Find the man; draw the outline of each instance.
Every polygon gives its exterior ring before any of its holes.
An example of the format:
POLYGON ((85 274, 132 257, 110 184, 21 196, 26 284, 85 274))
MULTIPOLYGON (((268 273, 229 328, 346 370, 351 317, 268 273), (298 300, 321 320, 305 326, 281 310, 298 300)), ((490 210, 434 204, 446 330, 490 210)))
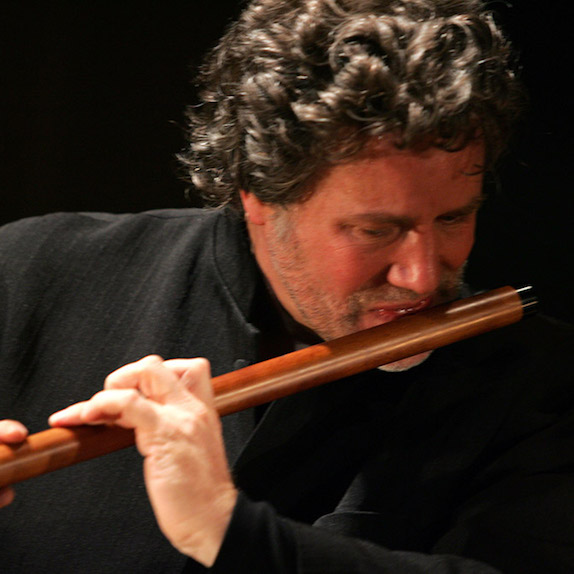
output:
MULTIPOLYGON (((191 146, 184 158, 196 186, 223 209, 116 216, 103 214, 60 215, 15 223, 2 231, 2 360, 3 414, 40 431, 47 415, 67 404, 77 403, 49 418, 53 426, 112 422, 135 429, 138 451, 144 458, 145 494, 137 453, 128 451, 22 484, 14 502, 3 510, 0 546, 5 571, 217 572, 569 572, 574 564, 574 534, 571 522, 573 444, 571 376, 564 360, 572 347, 572 330, 540 319, 414 358, 219 420, 213 406, 209 369, 216 375, 322 339, 330 339, 393 320, 461 295, 464 266, 472 247, 484 173, 499 157, 520 106, 520 90, 509 66, 509 49, 482 2, 437 0, 397 1, 253 1, 215 50, 203 74, 203 104, 191 112, 191 146), (110 371, 103 391, 86 401, 110 371)), ((0 434, 5 442, 19 442, 27 432, 21 423, 5 419, 0 434)), ((5 506, 13 499, 12 489, 1 494, 5 506)))

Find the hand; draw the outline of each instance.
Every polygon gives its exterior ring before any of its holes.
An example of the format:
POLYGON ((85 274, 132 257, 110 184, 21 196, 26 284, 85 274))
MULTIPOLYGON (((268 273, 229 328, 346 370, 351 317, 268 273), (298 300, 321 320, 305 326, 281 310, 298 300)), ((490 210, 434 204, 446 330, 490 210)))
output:
POLYGON ((128 428, 134 428, 137 448, 144 458, 144 473, 148 494, 159 525, 164 534, 179 551, 208 566, 212 566, 219 550, 237 498, 237 491, 233 484, 226 460, 219 417, 214 408, 209 366, 205 359, 181 359, 165 361, 155 355, 120 368, 107 377, 104 390, 87 401, 76 404, 50 416, 51 426, 112 423, 128 428))
MULTIPOLYGON (((0 421, 0 443, 15 444, 22 442, 28 435, 28 430, 20 422, 6 419, 0 421)), ((14 500, 14 492, 12 487, 0 488, 0 508, 8 505, 14 500)))

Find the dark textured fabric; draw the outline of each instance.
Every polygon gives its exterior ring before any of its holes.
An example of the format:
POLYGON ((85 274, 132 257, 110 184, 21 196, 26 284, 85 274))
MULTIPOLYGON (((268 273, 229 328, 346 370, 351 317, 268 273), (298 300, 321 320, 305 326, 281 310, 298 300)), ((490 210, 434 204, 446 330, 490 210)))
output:
MULTIPOLYGON (((507 573, 565 573, 574 571, 574 422, 572 416, 574 388, 569 362, 574 340, 571 328, 534 317, 519 324, 438 350, 421 366, 400 374, 373 371, 224 418, 224 435, 241 497, 213 572, 375 572, 492 572, 491 567, 507 573)), ((58 215, 15 223, 0 230, 0 416, 21 419, 34 431, 43 430, 49 413, 98 391, 107 372, 152 352, 169 357, 207 356, 216 375, 290 349, 252 258, 241 221, 229 211, 181 211, 120 216, 100 214, 58 215)), ((201 572, 206 570, 173 550, 159 532, 148 504, 137 453, 130 449, 20 484, 16 503, 0 512, 0 559, 3 572, 201 572)))

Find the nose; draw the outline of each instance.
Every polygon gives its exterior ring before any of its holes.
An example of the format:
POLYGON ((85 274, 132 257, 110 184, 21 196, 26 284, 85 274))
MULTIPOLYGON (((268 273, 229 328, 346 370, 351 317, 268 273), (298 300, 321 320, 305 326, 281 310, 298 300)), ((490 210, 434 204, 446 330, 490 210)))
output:
POLYGON ((436 239, 432 230, 424 230, 410 229, 395 250, 393 261, 390 266, 387 276, 388 283, 401 288, 408 289, 420 295, 430 294, 438 288, 441 278, 441 267, 439 251, 436 239))

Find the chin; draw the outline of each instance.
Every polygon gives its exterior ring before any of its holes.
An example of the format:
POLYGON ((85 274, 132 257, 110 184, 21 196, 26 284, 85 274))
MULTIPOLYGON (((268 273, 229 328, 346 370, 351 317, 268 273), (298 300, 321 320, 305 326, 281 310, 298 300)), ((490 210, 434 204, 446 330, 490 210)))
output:
POLYGON ((421 364, 431 355, 432 351, 429 351, 422 353, 403 359, 394 362, 379 366, 378 369, 387 372, 402 372, 408 370, 421 364))

